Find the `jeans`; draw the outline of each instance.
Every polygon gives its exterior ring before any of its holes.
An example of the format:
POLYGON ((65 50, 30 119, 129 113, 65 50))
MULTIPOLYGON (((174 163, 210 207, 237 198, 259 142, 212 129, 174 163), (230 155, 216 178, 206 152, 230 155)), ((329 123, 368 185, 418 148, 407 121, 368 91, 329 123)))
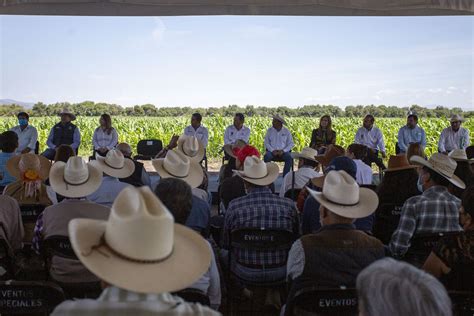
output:
POLYGON ((266 152, 264 156, 264 160, 265 162, 276 161, 284 161, 284 164, 283 177, 289 172, 293 163, 293 159, 291 156, 290 152, 284 152, 282 156, 280 157, 274 157, 272 153, 273 152, 267 151, 266 152))
POLYGON ((45 157, 50 160, 54 160, 55 154, 56 154, 56 150, 54 149, 49 148, 45 150, 41 155, 45 157))
POLYGON ((367 155, 363 162, 369 166, 371 166, 372 163, 375 163, 381 170, 385 170, 386 168, 386 166, 384 164, 382 159, 378 157, 378 150, 373 150, 375 149, 368 148, 367 155))

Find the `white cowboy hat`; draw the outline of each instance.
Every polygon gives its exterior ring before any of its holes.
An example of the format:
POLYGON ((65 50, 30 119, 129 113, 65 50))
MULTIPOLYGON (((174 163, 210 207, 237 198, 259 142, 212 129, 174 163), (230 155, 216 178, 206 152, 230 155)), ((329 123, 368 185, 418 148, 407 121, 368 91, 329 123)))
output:
POLYGON ((271 117, 274 119, 281 122, 282 124, 286 125, 286 122, 283 117, 278 114, 275 114, 271 117))
POLYGON ((200 163, 203 159, 205 154, 205 150, 203 145, 201 141, 200 141, 194 136, 181 135, 177 143, 177 150, 185 155, 191 160, 200 163))
POLYGON ((107 153, 105 157, 96 154, 96 160, 91 162, 97 166, 103 172, 113 177, 120 178, 126 178, 133 174, 135 169, 135 165, 131 159, 124 157, 123 153, 119 150, 115 149, 110 149, 107 153))
POLYGON ((68 110, 66 109, 65 109, 59 113, 58 116, 67 115, 69 115, 71 117, 71 121, 77 120, 76 119, 76 118, 75 114, 74 114, 68 110))
POLYGON ((203 275, 210 266, 211 256, 209 247, 205 240, 197 233, 187 227, 174 223, 173 217, 167 209, 148 187, 144 186, 140 188, 129 187, 121 191, 113 203, 108 221, 85 219, 72 219, 68 225, 71 244, 77 256, 87 269, 106 282, 127 290, 142 293, 154 293, 173 292, 187 287, 192 284, 203 275))
POLYGON ((237 170, 233 170, 234 173, 239 176, 244 180, 248 182, 256 185, 263 186, 269 185, 275 181, 278 177, 279 173, 279 168, 277 164, 273 162, 266 163, 258 158, 257 156, 250 156, 245 159, 243 171, 237 170))
POLYGON ((457 166, 456 161, 446 155, 439 153, 434 153, 427 162, 424 158, 415 155, 410 158, 410 162, 416 165, 424 166, 434 171, 445 178, 453 184, 461 189, 465 189, 465 183, 458 177, 454 173, 457 166))
POLYGON ((33 171, 37 174, 41 180, 47 180, 51 166, 51 162, 47 158, 43 156, 31 153, 23 154, 11 157, 6 163, 6 168, 10 175, 20 180, 28 170, 33 171))
POLYGON ((192 188, 196 188, 202 183, 204 176, 202 167, 196 162, 192 161, 182 153, 178 151, 168 151, 164 158, 156 159, 152 159, 152 164, 161 178, 177 178, 181 179, 189 184, 192 188))
POLYGON ((463 117, 457 114, 453 115, 452 114, 450 121, 451 123, 456 122, 464 122, 464 121, 463 117))
POLYGON ((449 157, 456 161, 465 161, 470 163, 474 163, 474 159, 468 159, 467 156, 466 151, 462 149, 454 149, 448 154, 448 158, 449 157))
POLYGON ((102 182, 102 171, 98 168, 90 163, 86 163, 81 157, 73 156, 68 159, 67 163, 60 161, 55 162, 51 168, 49 176, 49 180, 52 188, 55 192, 66 197, 74 198, 83 197, 93 193, 99 188, 102 182))
POLYGON ((316 156, 318 155, 318 151, 310 147, 304 147, 300 153, 297 152, 291 153, 292 158, 295 159, 299 159, 301 158, 318 162, 315 157, 316 156))
POLYGON ((355 180, 346 172, 341 170, 339 171, 330 171, 325 177, 322 192, 317 192, 309 188, 307 188, 312 197, 316 199, 319 203, 334 213, 343 217, 355 219, 365 217, 370 215, 377 209, 379 200, 377 195, 373 190, 365 188, 360 188, 355 180))

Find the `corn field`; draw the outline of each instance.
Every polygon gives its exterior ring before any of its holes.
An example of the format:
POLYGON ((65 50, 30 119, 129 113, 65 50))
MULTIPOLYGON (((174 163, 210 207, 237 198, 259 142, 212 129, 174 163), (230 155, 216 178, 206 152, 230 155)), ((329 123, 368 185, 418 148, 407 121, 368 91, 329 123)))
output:
MULTIPOLYGON (((113 117, 113 124, 119 135, 119 141, 129 143, 134 149, 140 139, 161 139, 165 146, 173 134, 181 134, 184 128, 191 123, 189 117, 113 117)), ((217 158, 222 156, 221 149, 223 142, 225 128, 233 122, 231 117, 209 117, 203 119, 203 125, 209 129, 209 143, 207 152, 208 158, 217 158)), ((294 151, 300 150, 305 146, 309 145, 312 130, 318 126, 319 118, 296 117, 286 119, 288 128, 292 133, 295 145, 294 151)), ((362 118, 333 118, 333 127, 337 133, 337 143, 345 148, 353 142, 356 131, 362 124, 362 118)), ((427 147, 425 152, 429 155, 437 151, 437 143, 442 129, 450 125, 447 119, 431 118, 420 118, 419 124, 427 133, 427 147)), ((89 156, 92 152, 92 135, 99 122, 99 117, 79 117, 74 123, 79 127, 81 133, 82 141, 79 151, 80 156, 89 156)), ((376 120, 376 126, 380 128, 383 133, 388 154, 394 154, 398 130, 406 121, 402 118, 381 118, 376 120)), ((251 130, 250 143, 263 151, 263 144, 266 131, 271 125, 271 117, 247 117, 245 123, 251 130)), ((46 148, 46 141, 51 128, 60 120, 56 117, 31 117, 29 123, 38 129, 40 148, 40 152, 46 148)), ((15 118, 0 117, 0 131, 5 131, 18 123, 15 118)), ((474 119, 470 118, 462 125, 470 131, 472 144, 474 140, 474 119)))

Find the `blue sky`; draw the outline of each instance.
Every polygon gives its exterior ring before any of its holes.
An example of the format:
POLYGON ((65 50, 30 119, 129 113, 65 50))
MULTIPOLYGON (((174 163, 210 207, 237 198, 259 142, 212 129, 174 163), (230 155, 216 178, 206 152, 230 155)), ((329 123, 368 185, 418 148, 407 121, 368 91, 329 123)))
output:
POLYGON ((219 106, 231 104, 275 106, 279 105, 300 106, 307 104, 332 104, 341 106, 361 104, 381 104, 403 106, 414 104, 426 106, 443 105, 474 109, 474 17, 268 17, 260 16, 238 17, 222 16, 214 17, 48 17, 0 16, 0 97, 30 102, 42 101, 48 103, 63 101, 76 102, 87 100, 110 102, 125 105, 152 103, 158 106, 219 106))

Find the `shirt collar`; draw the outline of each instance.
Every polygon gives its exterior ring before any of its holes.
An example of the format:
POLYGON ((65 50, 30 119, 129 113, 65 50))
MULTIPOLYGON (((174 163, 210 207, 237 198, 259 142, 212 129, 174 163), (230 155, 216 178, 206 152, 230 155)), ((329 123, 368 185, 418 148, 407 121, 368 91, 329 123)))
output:
POLYGON ((433 194, 438 194, 446 191, 447 193, 447 188, 443 186, 437 185, 435 185, 426 190, 422 193, 423 196, 433 194))
POLYGON ((267 193, 271 194, 271 190, 267 187, 253 187, 248 193, 248 195, 258 194, 267 193))
POLYGON ((143 294, 123 289, 113 286, 109 286, 103 290, 101 294, 97 299, 99 301, 113 301, 117 302, 117 301, 121 302, 134 301, 142 301, 146 300, 147 301, 151 299, 155 302, 173 303, 177 302, 171 294, 167 293, 151 294, 147 294, 143 295, 143 294))

